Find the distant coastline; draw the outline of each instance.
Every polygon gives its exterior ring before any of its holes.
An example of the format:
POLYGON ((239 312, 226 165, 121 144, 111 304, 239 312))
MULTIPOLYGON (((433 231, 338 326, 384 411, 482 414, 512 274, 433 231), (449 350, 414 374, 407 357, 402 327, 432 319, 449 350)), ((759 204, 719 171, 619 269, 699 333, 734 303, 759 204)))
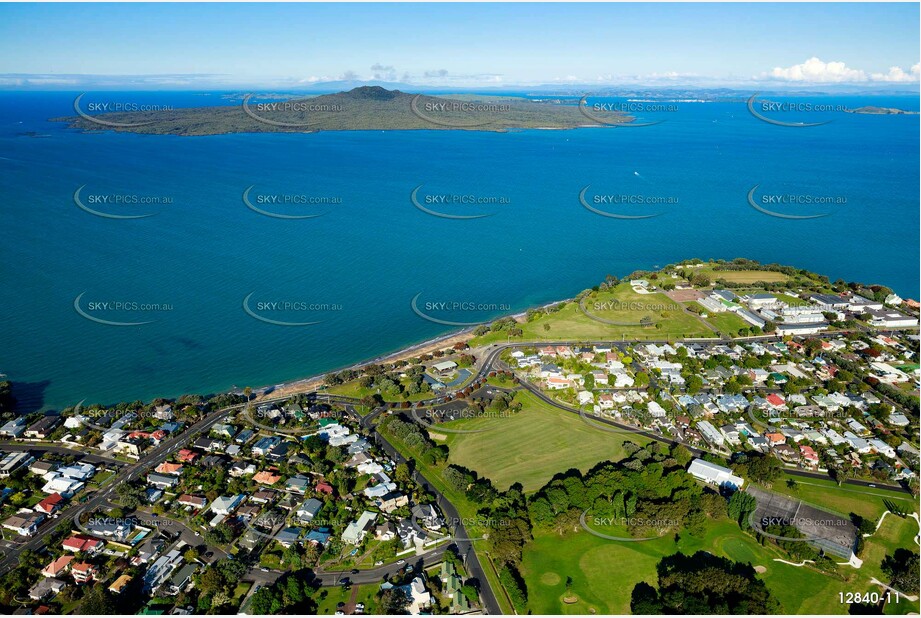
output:
POLYGON ((897 108, 870 106, 864 106, 862 107, 846 110, 847 113, 873 115, 919 115, 918 111, 905 110, 897 108))

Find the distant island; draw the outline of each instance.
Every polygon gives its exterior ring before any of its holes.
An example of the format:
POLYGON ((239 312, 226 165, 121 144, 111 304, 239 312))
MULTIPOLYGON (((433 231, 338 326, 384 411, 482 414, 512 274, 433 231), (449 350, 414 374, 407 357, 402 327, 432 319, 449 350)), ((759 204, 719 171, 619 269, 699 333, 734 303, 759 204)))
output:
POLYGON ((127 111, 88 115, 75 103, 76 116, 51 118, 57 122, 68 122, 70 127, 87 131, 107 130, 133 133, 195 136, 237 133, 306 133, 324 131, 449 129, 483 131, 505 131, 517 129, 570 129, 631 123, 633 117, 619 112, 582 110, 578 105, 541 102, 515 97, 472 97, 464 94, 453 98, 407 93, 375 86, 362 86, 349 91, 306 98, 269 101, 248 95, 243 97, 240 105, 199 107, 154 111, 127 111))
POLYGON ((864 106, 858 108, 846 110, 848 113, 861 114, 884 115, 917 115, 919 111, 904 110, 896 108, 892 108, 872 106, 864 106))

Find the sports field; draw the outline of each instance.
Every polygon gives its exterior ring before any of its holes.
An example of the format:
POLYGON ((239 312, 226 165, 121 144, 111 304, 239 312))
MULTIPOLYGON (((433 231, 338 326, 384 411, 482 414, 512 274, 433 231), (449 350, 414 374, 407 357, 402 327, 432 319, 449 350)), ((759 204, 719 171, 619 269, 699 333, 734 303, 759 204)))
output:
POLYGON ((444 424, 447 428, 469 430, 490 429, 479 433, 461 434, 442 433, 450 447, 450 462, 467 467, 491 479, 501 491, 516 482, 522 483, 526 492, 537 490, 552 478, 554 474, 575 468, 586 471, 601 461, 622 459, 625 455, 621 445, 627 440, 643 445, 649 440, 637 434, 613 433, 589 425, 577 415, 550 406, 523 390, 516 397, 524 406, 520 412, 509 416, 496 418, 466 419, 444 424))

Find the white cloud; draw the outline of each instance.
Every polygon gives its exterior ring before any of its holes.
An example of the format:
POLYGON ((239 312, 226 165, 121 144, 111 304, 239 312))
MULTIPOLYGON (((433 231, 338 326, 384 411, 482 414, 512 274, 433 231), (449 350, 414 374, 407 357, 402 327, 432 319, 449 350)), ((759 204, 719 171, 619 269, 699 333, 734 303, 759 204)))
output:
POLYGON ((847 67, 844 62, 824 62, 815 56, 802 63, 786 68, 776 67, 768 73, 763 73, 762 77, 784 81, 805 82, 830 83, 859 82, 867 81, 867 76, 863 71, 847 67))
POLYGON ((887 73, 875 73, 870 76, 873 81, 894 82, 918 82, 921 74, 921 62, 911 67, 909 72, 905 72, 901 67, 895 66, 891 67, 887 73))
POLYGON ((914 65, 908 72, 897 66, 891 67, 887 73, 868 73, 862 70, 849 67, 843 62, 825 62, 815 56, 802 63, 787 67, 776 67, 772 70, 754 78, 803 83, 850 83, 873 82, 919 82, 919 64, 914 65))

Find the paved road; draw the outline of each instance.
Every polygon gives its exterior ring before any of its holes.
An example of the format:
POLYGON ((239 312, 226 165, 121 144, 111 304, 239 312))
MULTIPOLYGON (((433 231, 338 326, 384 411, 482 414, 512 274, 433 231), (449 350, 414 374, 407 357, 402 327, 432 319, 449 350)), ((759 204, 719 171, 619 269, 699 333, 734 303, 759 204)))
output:
POLYGON ((412 565, 415 574, 420 572, 423 568, 438 564, 443 561, 445 550, 452 544, 446 543, 427 551, 423 554, 402 557, 406 564, 391 563, 370 569, 362 569, 356 574, 352 574, 350 569, 325 572, 321 570, 316 572, 317 579, 325 586, 333 586, 338 585, 346 578, 353 584, 369 584, 382 583, 384 579, 394 574, 405 566, 412 565))
POLYGON ((0 451, 13 451, 48 452, 63 455, 71 455, 76 457, 80 461, 95 464, 99 464, 107 466, 121 466, 128 465, 124 461, 108 456, 68 447, 56 445, 51 445, 41 442, 36 442, 4 440, 0 440, 0 451))

